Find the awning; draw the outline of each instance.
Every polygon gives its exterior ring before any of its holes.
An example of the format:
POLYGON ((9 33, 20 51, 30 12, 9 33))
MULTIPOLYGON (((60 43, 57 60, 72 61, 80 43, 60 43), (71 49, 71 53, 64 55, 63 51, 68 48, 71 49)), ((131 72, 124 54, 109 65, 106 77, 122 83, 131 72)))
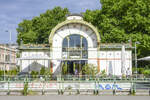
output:
POLYGON ((137 59, 140 60, 150 61, 150 56, 148 56, 143 58, 137 59))

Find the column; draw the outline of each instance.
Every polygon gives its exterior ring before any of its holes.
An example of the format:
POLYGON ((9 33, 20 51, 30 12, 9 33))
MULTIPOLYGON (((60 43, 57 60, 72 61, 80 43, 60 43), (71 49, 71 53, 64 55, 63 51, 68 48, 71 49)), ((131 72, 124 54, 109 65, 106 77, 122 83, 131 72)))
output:
POLYGON ((82 43, 83 37, 81 35, 80 41, 81 53, 81 60, 82 58, 82 43))
POLYGON ((76 74, 76 70, 75 61, 73 63, 73 68, 74 76, 76 74))
POLYGON ((20 59, 20 73, 22 70, 22 59, 20 59))
MULTIPOLYGON (((81 67, 81 61, 80 59, 79 66, 79 72, 81 72, 82 68, 81 69, 82 65, 81 67)), ((80 73, 81 75, 83 74, 81 73, 80 73)))
POLYGON ((67 39, 68 45, 67 50, 68 48, 67 53, 67 58, 69 59, 70 58, 69 55, 69 50, 70 44, 69 46, 70 40, 70 38, 68 36, 67 39))
POLYGON ((50 62, 50 70, 52 74, 53 72, 53 64, 51 60, 50 62))
POLYGON ((44 68, 46 68, 45 61, 45 57, 44 60, 44 68))
POLYGON ((29 74, 30 72, 30 59, 28 59, 28 67, 27 65, 28 69, 29 74))
POLYGON ((9 66, 9 70, 12 66, 11 67, 12 63, 12 56, 11 58, 12 54, 11 52, 12 48, 11 50, 11 45, 10 43, 10 46, 9 50, 10 48, 9 56, 10 54, 9 59, 9 63, 10 61, 9 66))

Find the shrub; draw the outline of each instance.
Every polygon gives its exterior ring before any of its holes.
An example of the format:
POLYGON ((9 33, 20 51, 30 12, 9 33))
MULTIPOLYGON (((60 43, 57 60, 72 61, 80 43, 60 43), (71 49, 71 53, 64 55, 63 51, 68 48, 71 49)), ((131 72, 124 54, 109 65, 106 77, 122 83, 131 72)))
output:
POLYGON ((138 73, 140 74, 144 74, 144 68, 138 68, 138 73))
POLYGON ((85 75, 91 75, 93 78, 98 72, 97 67, 93 66, 95 65, 89 64, 87 64, 83 66, 82 69, 82 73, 85 75))
POLYGON ((11 75, 17 75, 18 72, 17 69, 12 69, 14 70, 10 70, 9 73, 11 75))
POLYGON ((34 71, 32 71, 31 74, 32 78, 37 78, 39 73, 40 72, 34 71))
POLYGON ((65 63, 64 65, 63 63, 62 70, 62 74, 65 75, 67 74, 67 63, 65 63))
POLYGON ((100 74, 102 77, 106 77, 106 75, 107 75, 105 70, 102 70, 100 74))
POLYGON ((4 71, 2 70, 0 70, 0 76, 3 76, 4 75, 4 71))
POLYGON ((150 76, 150 69, 148 69, 144 71, 143 74, 146 76, 150 76))
POLYGON ((40 71, 40 75, 45 75, 46 69, 45 71, 45 67, 42 67, 40 71))

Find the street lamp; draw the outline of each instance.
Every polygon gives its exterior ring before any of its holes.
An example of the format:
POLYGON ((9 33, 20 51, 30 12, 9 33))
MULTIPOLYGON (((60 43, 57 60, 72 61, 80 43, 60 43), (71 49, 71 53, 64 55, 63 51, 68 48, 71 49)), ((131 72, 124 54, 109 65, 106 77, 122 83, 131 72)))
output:
POLYGON ((4 70, 3 68, 4 71, 3 78, 5 82, 5 73, 6 61, 5 63, 6 59, 6 47, 8 46, 4 45, 4 70))
POLYGON ((11 31, 7 30, 4 32, 9 32, 9 47, 10 51, 9 62, 10 65, 9 65, 11 68, 11 46, 12 34, 11 30, 9 30, 11 31))
POLYGON ((140 42, 136 41, 135 44, 135 61, 136 73, 136 81, 137 79, 137 53, 136 48, 137 50, 136 45, 136 44, 140 44, 140 42))
POLYGON ((10 37, 12 37, 12 33, 10 29, 10 31, 8 30, 7 30, 4 32, 9 32, 9 42, 11 46, 11 42, 12 38, 10 37))

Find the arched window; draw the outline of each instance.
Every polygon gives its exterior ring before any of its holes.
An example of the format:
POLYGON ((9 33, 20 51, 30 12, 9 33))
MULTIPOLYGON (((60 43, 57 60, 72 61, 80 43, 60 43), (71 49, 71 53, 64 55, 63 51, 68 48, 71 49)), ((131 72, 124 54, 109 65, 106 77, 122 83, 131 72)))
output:
POLYGON ((71 35, 70 35, 64 38, 62 46, 62 50, 63 52, 62 54, 63 58, 73 59, 77 59, 88 58, 88 51, 87 53, 88 49, 88 44, 86 38, 83 37, 83 36, 75 34, 71 35))

